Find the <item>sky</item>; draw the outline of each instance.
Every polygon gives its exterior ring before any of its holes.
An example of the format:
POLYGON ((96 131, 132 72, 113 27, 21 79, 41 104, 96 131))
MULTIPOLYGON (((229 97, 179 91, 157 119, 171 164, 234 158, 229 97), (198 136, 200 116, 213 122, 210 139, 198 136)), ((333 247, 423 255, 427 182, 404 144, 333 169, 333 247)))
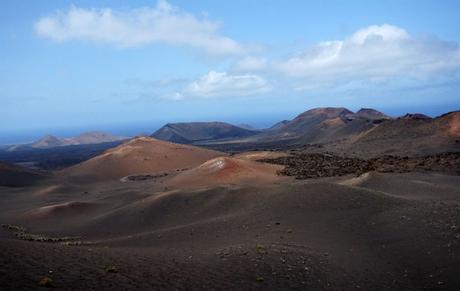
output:
POLYGON ((273 0, 193 1, 71 1, 34 1, 2 0, 0 6, 0 144, 29 141, 47 133, 66 136, 89 130, 102 130, 125 135, 151 133, 166 122, 199 121, 225 121, 237 124, 247 123, 257 127, 265 127, 314 107, 335 106, 357 110, 363 107, 373 107, 395 117, 413 111, 434 116, 460 108, 460 1, 398 1, 277 1, 273 0))

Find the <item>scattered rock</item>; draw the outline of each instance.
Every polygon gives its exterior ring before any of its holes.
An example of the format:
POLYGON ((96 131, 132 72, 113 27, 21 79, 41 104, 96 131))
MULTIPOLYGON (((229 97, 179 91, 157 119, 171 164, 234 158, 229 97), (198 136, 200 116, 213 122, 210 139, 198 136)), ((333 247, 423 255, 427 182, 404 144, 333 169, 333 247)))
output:
POLYGON ((260 244, 257 244, 256 247, 256 252, 260 254, 267 254, 267 251, 265 246, 260 244))
POLYGON ((342 176, 344 175, 353 174, 358 176, 369 171, 390 172, 397 172, 399 173, 417 171, 430 171, 445 172, 453 174, 460 174, 460 153, 446 153, 422 157, 404 157, 389 155, 379 157, 366 160, 352 157, 347 157, 326 153, 312 153, 298 152, 288 156, 272 159, 264 159, 259 161, 270 163, 285 165, 285 168, 279 172, 280 175, 293 176, 297 179, 306 179, 322 177, 342 176))
POLYGON ((44 287, 53 287, 53 281, 50 277, 46 276, 42 277, 38 283, 39 286, 44 287))
POLYGON ((105 267, 105 271, 108 273, 118 273, 118 268, 116 266, 110 265, 112 266, 107 266, 105 267))

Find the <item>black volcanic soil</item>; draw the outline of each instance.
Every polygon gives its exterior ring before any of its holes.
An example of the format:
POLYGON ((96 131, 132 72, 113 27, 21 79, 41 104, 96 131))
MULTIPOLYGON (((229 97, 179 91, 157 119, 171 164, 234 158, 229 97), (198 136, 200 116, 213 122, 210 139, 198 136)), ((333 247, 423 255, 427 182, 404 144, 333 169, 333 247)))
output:
POLYGON ((441 172, 456 175, 460 175, 460 153, 446 153, 421 157, 404 157, 388 155, 369 159, 363 159, 352 157, 341 156, 330 153, 312 153, 291 151, 291 155, 272 159, 261 159, 262 162, 272 163, 287 166, 279 174, 290 176, 294 176, 299 179, 340 176, 351 174, 358 175, 371 171, 386 172, 394 172, 398 173, 418 171, 420 172, 427 171, 441 172))
POLYGON ((8 164, 0 162, 0 187, 4 186, 7 187, 19 187, 30 186, 36 184, 47 177, 47 173, 43 171, 38 171, 25 168, 20 166, 8 164))
POLYGON ((154 181, 130 182, 109 182, 92 186, 64 184, 52 179, 47 186, 16 188, 0 188, 0 222, 9 225, 0 229, 0 285, 2 290, 23 290, 42 289, 39 284, 48 285, 57 290, 131 290, 142 289, 165 290, 460 290, 460 177, 428 173, 374 173, 356 177, 324 178, 261 186, 228 185, 192 190, 165 190, 154 181))

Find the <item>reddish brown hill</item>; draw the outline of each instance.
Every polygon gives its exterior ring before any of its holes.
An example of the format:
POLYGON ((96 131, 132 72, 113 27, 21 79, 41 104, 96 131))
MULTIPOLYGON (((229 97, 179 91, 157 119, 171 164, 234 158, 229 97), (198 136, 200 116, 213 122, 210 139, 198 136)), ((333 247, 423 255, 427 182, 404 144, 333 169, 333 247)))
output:
POLYGON ((354 114, 357 115, 355 116, 362 118, 368 119, 371 120, 379 120, 379 119, 383 120, 387 119, 391 119, 390 117, 383 113, 374 109, 368 108, 362 108, 354 114))
POLYGON ((369 129, 375 125, 373 121, 357 116, 351 111, 345 108, 336 108, 329 107, 325 108, 317 108, 306 111, 273 132, 267 134, 261 138, 261 141, 289 140, 289 142, 301 144, 310 143, 326 143, 339 140, 352 138, 353 136, 369 129))
POLYGON ((420 155, 433 154, 450 151, 460 151, 460 111, 455 111, 433 119, 423 115, 417 114, 405 115, 404 117, 384 122, 372 129, 361 135, 349 148, 356 152, 368 155, 388 154, 409 155, 420 155))
POLYGON ((224 184, 238 184, 265 185, 274 183, 286 178, 276 175, 278 171, 283 169, 283 166, 263 163, 242 159, 226 157, 219 157, 208 161, 188 171, 183 172, 173 178, 167 183, 169 186, 181 188, 184 187, 208 186, 224 184))
POLYGON ((82 163, 61 171, 62 174, 69 177, 84 177, 99 181, 115 179, 119 179, 125 176, 140 173, 152 173, 172 171, 174 170, 194 167, 210 159, 223 155, 223 153, 192 146, 183 145, 162 141, 147 137, 140 137, 131 140, 121 145, 107 151, 103 154, 82 163))

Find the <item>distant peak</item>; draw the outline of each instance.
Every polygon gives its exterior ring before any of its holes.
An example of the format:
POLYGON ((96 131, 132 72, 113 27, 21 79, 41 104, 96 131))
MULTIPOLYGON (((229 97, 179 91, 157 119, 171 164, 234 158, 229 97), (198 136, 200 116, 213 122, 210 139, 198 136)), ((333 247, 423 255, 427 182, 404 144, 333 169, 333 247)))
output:
POLYGON ((362 108, 354 114, 357 116, 363 118, 375 120, 373 119, 390 119, 390 117, 383 113, 374 109, 370 108, 362 108))
POLYGON ((64 144, 65 143, 64 140, 52 135, 48 135, 50 134, 43 136, 43 137, 36 141, 31 144, 32 147, 43 148, 49 147, 60 146, 64 144))
POLYGON ((408 113, 403 116, 399 118, 401 119, 418 120, 428 120, 432 119, 432 118, 424 114, 418 113, 408 113))
POLYGON ((375 112, 382 113, 372 108, 362 108, 356 112, 356 114, 364 112, 375 112))
POLYGON ((57 139, 59 138, 55 136, 50 134, 47 134, 43 136, 40 140, 46 140, 53 139, 57 139))
POLYGON ((328 118, 332 118, 343 117, 354 114, 353 112, 343 107, 321 107, 317 108, 314 108, 309 110, 305 112, 298 116, 318 115, 324 115, 328 118))

